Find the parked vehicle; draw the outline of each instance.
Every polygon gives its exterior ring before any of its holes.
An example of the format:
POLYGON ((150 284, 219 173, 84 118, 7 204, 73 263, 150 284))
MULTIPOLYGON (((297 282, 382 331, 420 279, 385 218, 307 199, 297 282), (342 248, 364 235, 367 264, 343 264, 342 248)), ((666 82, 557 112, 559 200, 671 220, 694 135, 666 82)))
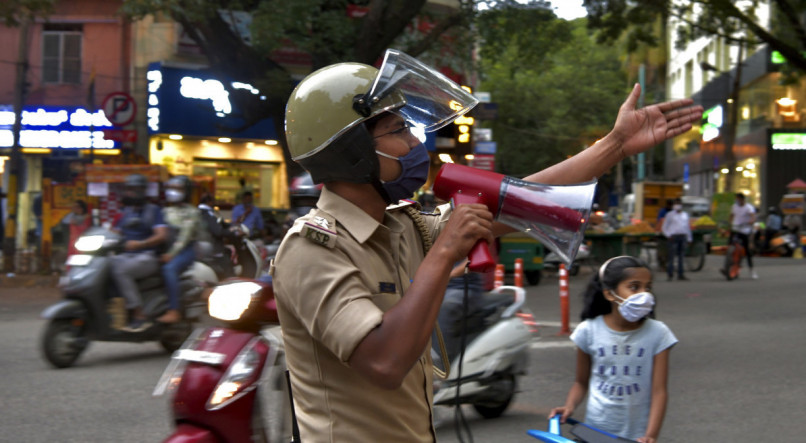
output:
MULTIPOLYGON (((122 240, 118 234, 101 227, 93 227, 84 232, 76 242, 76 247, 81 253, 68 257, 67 262, 69 269, 60 283, 64 299, 45 309, 40 316, 48 320, 41 338, 41 345, 44 356, 54 367, 63 368, 71 366, 92 341, 113 341, 132 342, 157 341, 168 351, 176 350, 192 330, 192 323, 198 319, 204 306, 199 299, 205 286, 214 284, 219 280, 212 268, 200 262, 195 262, 181 277, 180 286, 182 290, 182 321, 169 325, 156 323, 141 331, 131 331, 123 329, 127 322, 125 304, 112 279, 110 255, 122 250, 122 240)), ((143 302, 143 309, 148 318, 156 318, 168 309, 168 301, 161 273, 157 273, 137 282, 143 302)))
POLYGON ((209 296, 208 305, 209 315, 222 325, 197 329, 173 356, 153 392, 154 396, 169 395, 174 431, 164 442, 252 442, 291 441, 292 426, 290 400, 285 379, 285 361, 272 285, 264 280, 229 279, 215 287, 209 296))
MULTIPOLYGON (((451 362, 448 377, 443 380, 435 380, 434 405, 471 404, 478 413, 486 418, 499 417, 508 407, 516 393, 518 377, 526 374, 529 347, 538 334, 533 314, 525 306, 525 289, 514 286, 501 286, 491 291, 489 303, 468 318, 467 345, 461 360, 451 362)), ((431 352, 436 365, 442 366, 442 359, 435 350, 431 352)))
MULTIPOLYGON (((569 274, 573 276, 577 275, 580 269, 582 263, 590 259, 591 257, 591 247, 584 242, 580 244, 578 251, 572 264, 569 269, 569 274)), ((559 269, 559 265, 563 262, 557 254, 551 251, 544 257, 543 263, 545 268, 555 270, 559 269)))

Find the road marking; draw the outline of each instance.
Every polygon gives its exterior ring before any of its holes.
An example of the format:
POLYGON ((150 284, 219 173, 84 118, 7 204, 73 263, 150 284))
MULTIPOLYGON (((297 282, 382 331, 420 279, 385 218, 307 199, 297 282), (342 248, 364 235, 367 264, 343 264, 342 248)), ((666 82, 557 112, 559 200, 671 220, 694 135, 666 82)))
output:
POLYGON ((577 346, 573 341, 569 340, 555 341, 546 341, 540 340, 542 341, 537 341, 531 344, 530 347, 532 349, 560 348, 573 347, 577 346))

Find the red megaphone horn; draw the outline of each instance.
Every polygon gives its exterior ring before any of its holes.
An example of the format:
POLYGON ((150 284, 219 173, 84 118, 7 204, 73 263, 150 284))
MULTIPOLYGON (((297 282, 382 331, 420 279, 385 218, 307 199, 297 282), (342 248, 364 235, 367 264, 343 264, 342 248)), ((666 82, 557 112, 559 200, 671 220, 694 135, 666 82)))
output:
MULTIPOLYGON (((584 226, 587 222, 593 198, 596 182, 567 186, 556 186, 533 183, 485 170, 454 164, 445 164, 437 174, 433 187, 434 195, 440 199, 452 201, 454 205, 473 203, 484 204, 494 215, 497 220, 538 239, 560 255, 568 263, 572 262, 583 236, 584 226)), ((495 264, 486 241, 480 240, 473 248, 468 256, 471 271, 486 272, 494 268, 495 264)))

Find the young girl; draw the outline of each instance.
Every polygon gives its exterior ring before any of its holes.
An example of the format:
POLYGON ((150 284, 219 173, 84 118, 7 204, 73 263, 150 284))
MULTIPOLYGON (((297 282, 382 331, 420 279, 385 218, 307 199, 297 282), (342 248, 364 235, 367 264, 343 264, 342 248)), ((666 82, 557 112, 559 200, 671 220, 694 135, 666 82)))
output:
POLYGON ((657 441, 666 410, 668 366, 670 348, 677 343, 676 337, 664 323, 647 317, 653 312, 654 299, 651 293, 652 273, 646 264, 634 257, 620 256, 607 260, 592 279, 586 291, 581 323, 570 336, 577 346, 576 376, 564 406, 552 409, 550 417, 560 413, 562 423, 571 415, 588 393, 585 422, 608 432, 644 443, 653 443, 657 441))

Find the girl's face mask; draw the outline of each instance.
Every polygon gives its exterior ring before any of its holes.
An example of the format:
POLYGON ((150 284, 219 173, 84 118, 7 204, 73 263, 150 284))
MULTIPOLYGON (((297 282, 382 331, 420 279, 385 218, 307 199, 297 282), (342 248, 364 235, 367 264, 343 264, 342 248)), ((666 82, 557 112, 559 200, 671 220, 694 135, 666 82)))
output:
POLYGON ((620 300, 619 307, 619 312, 625 320, 632 322, 636 322, 647 316, 652 310, 655 304, 654 296, 648 292, 642 292, 633 295, 626 299, 620 297, 614 293, 614 297, 620 300))

